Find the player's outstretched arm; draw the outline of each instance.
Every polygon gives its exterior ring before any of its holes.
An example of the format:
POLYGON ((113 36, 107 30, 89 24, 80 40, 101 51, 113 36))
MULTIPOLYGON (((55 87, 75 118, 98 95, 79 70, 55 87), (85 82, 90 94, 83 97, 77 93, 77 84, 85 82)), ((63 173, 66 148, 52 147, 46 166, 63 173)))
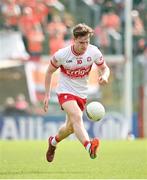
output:
POLYGON ((45 79, 45 90, 44 103, 44 107, 43 107, 45 112, 47 112, 48 108, 50 94, 51 84, 52 74, 58 69, 56 68, 52 65, 51 60, 48 67, 48 68, 46 72, 45 79))

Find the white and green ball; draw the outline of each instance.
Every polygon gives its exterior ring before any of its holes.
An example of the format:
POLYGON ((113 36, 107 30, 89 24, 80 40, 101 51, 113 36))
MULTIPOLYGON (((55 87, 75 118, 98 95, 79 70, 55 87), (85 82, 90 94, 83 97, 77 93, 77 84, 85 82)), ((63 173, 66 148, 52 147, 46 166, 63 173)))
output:
POLYGON ((104 117, 105 113, 105 109, 103 105, 99 102, 95 101, 91 102, 86 106, 86 113, 88 117, 91 121, 98 121, 102 119, 104 117))

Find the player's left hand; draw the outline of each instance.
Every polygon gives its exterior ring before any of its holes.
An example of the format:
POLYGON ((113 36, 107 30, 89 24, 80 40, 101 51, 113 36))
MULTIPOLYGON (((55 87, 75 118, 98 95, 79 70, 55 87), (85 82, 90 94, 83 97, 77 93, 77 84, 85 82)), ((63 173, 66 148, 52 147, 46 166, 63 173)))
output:
POLYGON ((44 102, 44 107, 43 108, 46 113, 48 109, 49 99, 48 95, 45 95, 44 102))
POLYGON ((100 85, 104 85, 108 83, 108 78, 105 76, 99 76, 98 81, 100 85))

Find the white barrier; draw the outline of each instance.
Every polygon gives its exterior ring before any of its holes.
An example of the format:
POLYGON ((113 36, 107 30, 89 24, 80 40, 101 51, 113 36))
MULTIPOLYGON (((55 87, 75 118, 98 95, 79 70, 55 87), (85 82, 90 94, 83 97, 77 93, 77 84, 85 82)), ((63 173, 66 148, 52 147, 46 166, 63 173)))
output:
POLYGON ((6 31, 0 31, 0 60, 7 59, 26 59, 24 60, 28 59, 29 56, 25 49, 24 43, 23 42, 22 37, 20 32, 6 31))

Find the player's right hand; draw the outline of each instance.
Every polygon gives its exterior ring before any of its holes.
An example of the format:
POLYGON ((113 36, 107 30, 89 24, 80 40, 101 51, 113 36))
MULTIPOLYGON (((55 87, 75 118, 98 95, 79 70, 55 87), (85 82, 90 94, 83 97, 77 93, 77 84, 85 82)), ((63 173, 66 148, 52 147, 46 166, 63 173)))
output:
POLYGON ((47 112, 48 108, 49 101, 49 97, 46 95, 45 94, 44 103, 44 111, 47 112))

